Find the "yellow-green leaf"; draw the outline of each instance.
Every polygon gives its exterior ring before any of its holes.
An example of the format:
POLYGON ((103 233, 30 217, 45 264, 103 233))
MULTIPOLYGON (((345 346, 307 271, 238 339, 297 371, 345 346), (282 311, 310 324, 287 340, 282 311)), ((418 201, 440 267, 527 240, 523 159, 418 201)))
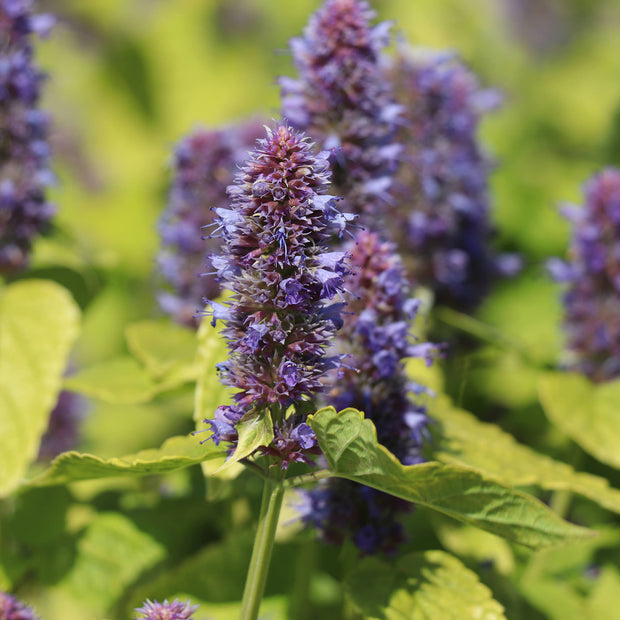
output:
POLYGON ((539 392, 543 407, 549 419, 587 452, 605 464, 620 468, 620 380, 598 384, 594 384, 581 374, 571 373, 552 372, 546 374, 540 379, 539 392))
POLYGON ((505 620, 504 609, 493 597, 489 588, 480 582, 476 574, 464 566, 458 559, 442 551, 429 551, 403 556, 394 567, 376 558, 366 558, 349 574, 346 585, 352 599, 364 614, 367 620, 505 620))
POLYGON ((236 425, 236 429, 238 433, 238 443, 234 452, 228 460, 222 465, 218 471, 221 471, 249 456, 262 446, 268 446, 274 438, 273 424, 270 413, 268 410, 262 412, 252 412, 244 416, 236 425))
POLYGON ((196 333, 191 329, 177 325, 168 320, 145 320, 128 325, 125 331, 127 343, 130 351, 145 367, 155 378, 160 378, 172 372, 178 373, 182 370, 187 374, 188 378, 195 378, 195 360, 197 344, 196 333))
POLYGON ((37 280, 27 280, 8 286, 0 291, 0 497, 10 493, 19 483, 31 461, 36 457, 41 437, 46 430, 49 414, 56 403, 69 353, 78 333, 79 325, 79 309, 67 291, 55 283, 37 280))
POLYGON ((157 392, 157 385, 146 370, 134 359, 130 357, 120 357, 111 360, 99 363, 79 371, 65 380, 65 388, 69 390, 113 404, 131 404, 147 402, 151 400, 157 392))
POLYGON ((321 410, 307 419, 316 434, 319 444, 329 463, 329 470, 332 475, 349 479, 432 509, 531 548, 537 548, 570 542, 594 535, 591 531, 573 525, 562 520, 537 499, 527 494, 504 486, 472 469, 432 462, 411 466, 404 466, 384 447, 378 444, 374 425, 357 410, 346 409, 338 413, 331 407, 321 410))
POLYGON ((535 485, 548 490, 568 490, 586 497, 608 509, 620 513, 620 491, 611 487, 606 479, 592 474, 576 472, 571 466, 540 454, 528 447, 518 443, 512 436, 504 432, 495 425, 482 422, 469 413, 452 407, 447 399, 439 397, 434 404, 432 411, 433 418, 440 423, 435 443, 434 458, 441 462, 471 467, 502 483, 517 486, 535 485))
POLYGON ((46 471, 29 482, 27 486, 41 486, 61 484, 82 480, 88 480, 120 476, 129 476, 165 473, 200 463, 207 460, 221 457, 221 451, 211 441, 200 444, 197 438, 190 436, 178 436, 168 439, 159 449, 147 449, 132 455, 116 458, 103 459, 94 455, 72 451, 61 454, 54 460, 46 471))

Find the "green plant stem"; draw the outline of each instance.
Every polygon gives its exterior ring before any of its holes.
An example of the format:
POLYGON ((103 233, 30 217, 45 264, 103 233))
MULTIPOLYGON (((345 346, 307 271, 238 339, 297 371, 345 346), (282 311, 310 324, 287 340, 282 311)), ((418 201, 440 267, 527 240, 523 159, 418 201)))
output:
POLYGON ((280 477, 265 478, 258 525, 248 573, 241 605, 240 620, 257 620, 269 568, 278 520, 281 509, 284 491, 284 487, 280 477))

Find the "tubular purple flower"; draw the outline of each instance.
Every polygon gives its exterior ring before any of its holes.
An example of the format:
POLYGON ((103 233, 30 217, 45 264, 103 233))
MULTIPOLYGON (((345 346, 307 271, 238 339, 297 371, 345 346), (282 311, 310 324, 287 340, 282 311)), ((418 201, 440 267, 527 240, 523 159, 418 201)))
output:
POLYGON ((488 180, 492 165, 479 143, 478 128, 482 115, 496 107, 501 99, 495 90, 481 90, 478 80, 453 53, 434 52, 400 46, 394 58, 384 59, 385 79, 393 83, 397 99, 405 108, 398 140, 405 146, 397 179, 396 210, 398 215, 390 220, 391 230, 406 263, 409 275, 416 285, 422 284, 434 290, 438 301, 465 310, 475 307, 487 291, 492 280, 498 275, 512 275, 520 270, 520 259, 514 255, 494 256, 489 245, 492 235, 489 213, 488 180))
POLYGON ((575 355, 574 368, 596 382, 604 382, 620 376, 620 169, 609 167, 591 178, 584 186, 585 202, 582 210, 563 209, 563 213, 573 224, 573 232, 567 260, 553 259, 547 264, 552 277, 566 286, 563 298, 565 315, 564 324, 569 348, 575 355))
POLYGON ((192 606, 189 601, 182 602, 175 598, 171 603, 166 600, 162 603, 155 601, 147 600, 142 607, 135 610, 139 615, 135 616, 135 620, 192 620, 193 615, 200 606, 197 605, 192 606))
POLYGON ((376 223, 376 218, 384 215, 388 193, 400 154, 400 147, 395 139, 400 108, 393 99, 389 84, 383 76, 379 61, 380 53, 389 42, 389 23, 385 22, 371 26, 375 14, 363 0, 328 0, 311 17, 302 37, 291 40, 290 46, 299 79, 281 78, 283 116, 295 127, 305 131, 320 143, 322 148, 332 151, 333 191, 346 199, 346 210, 361 216, 362 223, 376 223))
POLYGON ((235 426, 249 412, 272 416, 275 438, 263 451, 276 456, 285 468, 291 460, 308 461, 308 454, 317 453, 316 440, 301 411, 315 393, 323 389, 324 375, 339 362, 336 357, 326 358, 325 351, 340 319, 341 306, 328 308, 328 301, 342 290, 342 278, 347 272, 344 253, 326 251, 336 211, 325 194, 329 177, 324 157, 315 155, 308 139, 284 124, 268 130, 229 189, 230 209, 217 211, 216 223, 222 226, 223 252, 216 260, 226 277, 222 285, 232 293, 224 305, 211 302, 211 309, 203 313, 225 321, 223 333, 228 342, 229 360, 219 367, 221 380, 237 390, 233 405, 219 407, 213 420, 204 420, 211 426, 213 441, 237 442, 235 426), (286 417, 290 406, 296 406, 296 413, 286 417))
POLYGON ((33 15, 31 0, 0 0, 0 105, 0 275, 16 273, 26 267, 34 238, 47 230, 55 209, 45 198, 45 188, 53 182, 54 178, 49 168, 50 148, 48 142, 48 116, 37 108, 45 75, 33 63, 32 34, 45 36, 54 22, 50 15, 33 15))
POLYGON ((39 620, 39 616, 35 613, 33 609, 21 602, 15 597, 1 591, 0 592, 0 620, 39 620))
POLYGON ((199 129, 180 141, 176 148, 173 163, 173 181, 169 194, 168 205, 159 222, 159 230, 162 248, 157 259, 159 269, 165 283, 158 295, 159 304, 162 310, 173 317, 179 323, 194 327, 196 323, 193 317, 203 303, 203 298, 213 298, 218 296, 220 291, 219 280, 225 276, 220 265, 214 264, 215 273, 206 273, 205 253, 217 251, 221 243, 211 225, 218 217, 224 227, 229 224, 224 210, 217 207, 226 200, 226 188, 232 182, 238 165, 244 160, 260 134, 262 127, 258 122, 252 121, 242 125, 213 130, 199 129))
MULTIPOLYGON (((352 273, 345 281, 346 286, 358 293, 359 297, 347 296, 347 313, 343 319, 344 325, 337 336, 335 347, 338 353, 347 356, 347 367, 339 368, 339 376, 326 400, 337 408, 356 407, 375 423, 378 440, 407 465, 422 461, 421 451, 428 421, 425 408, 420 396, 429 392, 422 386, 410 384, 405 374, 403 360, 407 357, 422 357, 428 361, 440 355, 443 346, 429 343, 410 343, 409 322, 420 305, 410 300, 403 266, 393 244, 380 241, 376 234, 364 231, 358 234, 357 243, 347 247, 352 273)), ((331 479, 324 484, 308 492, 304 520, 316 526, 325 540, 339 544, 349 536, 364 553, 393 552, 405 538, 399 516, 410 509, 409 503, 348 481, 331 479)))

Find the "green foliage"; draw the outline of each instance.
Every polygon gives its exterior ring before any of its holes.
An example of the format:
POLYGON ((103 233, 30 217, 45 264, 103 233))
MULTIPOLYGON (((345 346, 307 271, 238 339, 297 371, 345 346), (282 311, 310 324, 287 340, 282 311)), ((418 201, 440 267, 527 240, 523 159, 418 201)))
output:
POLYGON ((183 372, 187 373, 189 380, 195 376, 194 363, 197 345, 195 331, 177 325, 168 320, 144 320, 129 325, 126 329, 126 340, 130 351, 144 366, 153 377, 162 378, 173 373, 177 374, 183 372))
POLYGON ((273 422, 269 411, 263 412, 251 412, 245 416, 236 426, 239 437, 237 445, 234 452, 228 460, 220 467, 219 471, 232 465, 249 456, 262 446, 268 446, 274 438, 273 422))
POLYGON ((66 379, 64 387, 70 391, 75 392, 114 404, 130 404, 148 402, 156 395, 158 386, 142 366, 134 359, 130 357, 123 357, 97 364, 77 372, 66 379))
POLYGON ((482 422, 467 412, 453 407, 446 398, 441 398, 433 405, 432 416, 442 426, 437 433, 434 458, 445 463, 470 467, 504 484, 518 486, 534 485, 546 490, 567 490, 584 496, 615 512, 620 514, 620 491, 611 487, 606 479, 592 474, 576 472, 571 466, 540 454, 516 441, 512 436, 502 431, 498 426, 482 422))
POLYGON ((201 463, 203 461, 220 457, 221 452, 211 441, 201 445, 197 438, 190 436, 171 437, 158 449, 149 449, 124 457, 104 459, 93 455, 74 452, 67 452, 57 457, 46 471, 29 482, 27 486, 43 486, 69 483, 81 480, 89 480, 121 476, 136 476, 166 473, 201 463))
POLYGON ((594 385, 584 376, 574 373, 546 373, 540 380, 539 389, 541 401, 548 418, 587 452, 605 464, 620 468, 620 417, 619 413, 620 393, 620 380, 594 385))
POLYGON ((338 413, 332 408, 326 408, 309 417, 308 422, 313 429, 329 464, 330 474, 369 486, 442 513, 533 549, 570 542, 594 534, 587 530, 572 525, 559 518, 534 497, 501 485, 469 468, 430 462, 412 466, 404 466, 386 449, 377 442, 375 426, 359 412, 353 409, 346 409, 338 413))
POLYGON ((164 558, 164 548, 138 529, 125 517, 117 513, 104 513, 97 516, 86 529, 77 546, 76 558, 71 570, 58 585, 51 596, 59 596, 69 594, 77 600, 86 602, 90 608, 102 613, 120 598, 126 587, 134 581, 147 569, 153 566, 164 558))
POLYGON ((480 582, 476 574, 468 569, 452 555, 438 550, 402 556, 393 566, 374 558, 368 558, 359 563, 348 577, 346 585, 352 600, 362 611, 366 620, 399 620, 405 618, 414 620, 505 620, 502 605, 495 601, 489 589, 480 582))
POLYGON ((196 347, 195 335, 191 330, 175 325, 169 321, 152 321, 148 320, 130 324, 126 329, 127 345, 135 357, 124 356, 90 366, 75 373, 65 381, 65 388, 113 404, 133 404, 149 402, 159 394, 178 387, 188 382, 196 380, 197 368, 195 363, 196 347))
POLYGON ((78 308, 68 292, 53 282, 33 280, 13 284, 0 290, 0 455, 0 497, 5 496, 17 487, 31 461, 37 456, 40 440, 47 427, 49 414, 56 403, 69 353, 78 334, 79 314, 78 308))

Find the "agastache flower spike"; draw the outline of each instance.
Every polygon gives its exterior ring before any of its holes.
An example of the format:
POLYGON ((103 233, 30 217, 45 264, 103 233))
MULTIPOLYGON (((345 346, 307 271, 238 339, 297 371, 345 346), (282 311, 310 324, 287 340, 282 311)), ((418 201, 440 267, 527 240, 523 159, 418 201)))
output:
POLYGON ((238 166, 246 157, 262 130, 262 126, 257 122, 250 122, 243 125, 211 130, 200 128, 180 141, 175 151, 173 166, 174 177, 170 191, 168 205, 159 222, 159 226, 162 248, 157 260, 159 270, 167 284, 158 296, 160 307, 178 322, 192 327, 196 325, 194 315, 201 306, 204 297, 215 298, 220 292, 218 281, 221 267, 214 265, 213 273, 204 258, 206 252, 219 250, 220 241, 215 230, 209 227, 217 217, 216 208, 226 200, 226 188, 232 182, 238 166))
POLYGON ((39 620, 39 616, 34 612, 32 608, 22 603, 15 597, 0 591, 0 620, 39 620))
POLYGON ((346 199, 345 210, 360 216, 362 224, 371 223, 383 214, 401 149, 395 139, 400 108, 393 99, 388 81, 383 76, 379 62, 381 50, 388 44, 390 23, 384 22, 371 26, 375 14, 366 2, 359 0, 327 0, 311 18, 302 37, 291 40, 290 45, 299 79, 281 78, 283 115, 295 127, 305 131, 325 149, 331 151, 334 192, 346 199))
POLYGON ((166 600, 162 603, 155 601, 147 600, 143 606, 135 610, 140 615, 135 617, 135 620, 192 620, 194 614, 199 606, 197 605, 192 606, 189 601, 182 602, 175 598, 171 603, 166 600))
MULTIPOLYGON (((349 297, 344 323, 336 339, 337 352, 347 354, 347 365, 339 369, 339 376, 326 400, 337 408, 356 407, 375 423, 378 440, 405 464, 415 464, 422 461, 421 450, 428 421, 421 395, 430 391, 407 380, 402 359, 409 357, 421 357, 430 361, 441 354, 443 347, 435 344, 411 342, 409 326, 419 307, 419 303, 409 297, 404 268, 393 244, 380 241, 376 233, 360 232, 355 245, 348 247, 352 272, 344 283, 360 295, 357 299, 349 297)), ((405 539, 398 515, 409 510, 411 505, 391 496, 346 480, 331 480, 307 493, 304 520, 319 528, 324 540, 339 544, 348 536, 364 553, 391 552, 405 539)))
POLYGON ((347 272, 344 253, 326 251, 336 213, 325 193, 329 179, 327 159, 314 154, 308 139, 284 124, 269 130, 229 188, 230 209, 218 211, 217 223, 222 227, 223 253, 215 258, 222 274, 222 285, 232 293, 225 306, 214 302, 204 314, 225 322, 223 333, 228 342, 230 358, 218 367, 222 382, 237 389, 233 405, 218 407, 213 420, 204 420, 211 427, 213 441, 235 444, 237 439, 236 424, 249 412, 272 416, 275 437, 271 445, 263 447, 263 452, 273 454, 284 468, 292 461, 308 461, 308 454, 317 453, 316 440, 309 426, 305 425, 303 412, 312 396, 323 389, 324 374, 338 364, 338 357, 327 358, 325 351, 339 323, 341 307, 336 308, 329 301, 342 291, 342 278, 347 272), (290 406, 295 406, 296 414, 285 417, 290 406))
POLYGON ((567 207, 562 212, 573 224, 572 240, 566 262, 555 258, 548 266, 553 278, 567 285, 563 297, 565 315, 564 322, 569 347, 576 356, 574 367, 596 382, 608 381, 620 377, 620 169, 609 167, 591 178, 584 187, 585 203, 582 209, 567 207))
POLYGON ((404 146, 397 184, 397 217, 391 218, 393 237, 398 243, 410 275, 416 285, 424 285, 434 290, 438 301, 465 310, 473 308, 485 294, 493 278, 499 275, 512 275, 520 269, 520 261, 516 255, 493 256, 489 244, 492 234, 489 216, 488 180, 492 165, 479 143, 478 128, 482 115, 500 104, 500 96, 495 90, 481 90, 477 79, 453 53, 414 49, 400 46, 394 59, 385 59, 385 79, 393 83, 398 101, 406 106, 399 138, 404 146))
POLYGON ((0 0, 0 275, 14 273, 26 267, 33 239, 47 229, 55 208, 45 199, 44 190, 55 179, 49 169, 50 148, 48 142, 48 116, 38 109, 41 88, 45 75, 33 64, 32 34, 44 36, 52 26, 53 20, 49 15, 32 15, 32 3, 28 0, 0 0))

